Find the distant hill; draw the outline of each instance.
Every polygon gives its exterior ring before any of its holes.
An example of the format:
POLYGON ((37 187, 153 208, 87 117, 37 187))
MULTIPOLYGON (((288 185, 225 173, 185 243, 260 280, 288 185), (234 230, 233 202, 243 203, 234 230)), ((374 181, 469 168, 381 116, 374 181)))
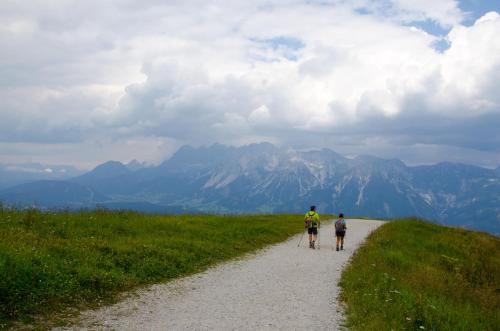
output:
POLYGON ((185 209, 181 207, 173 206, 165 206, 157 205, 146 202, 105 202, 98 205, 110 210, 129 210, 148 213, 161 214, 184 214, 188 213, 192 214, 198 212, 195 210, 185 209))
POLYGON ((82 208, 90 206, 103 202, 108 198, 89 187, 69 182, 64 181, 43 180, 20 185, 4 191, 0 191, 0 200, 15 206, 31 205, 43 208, 82 208))
MULTIPOLYGON (((500 169, 488 169, 464 164, 444 163, 428 166, 409 167, 397 159, 382 159, 371 156, 359 156, 353 159, 346 158, 328 149, 317 151, 299 151, 288 148, 280 148, 268 143, 237 147, 230 147, 218 144, 207 147, 182 147, 170 159, 155 167, 139 167, 134 170, 116 161, 104 163, 85 175, 74 178, 69 181, 88 187, 107 197, 106 203, 144 203, 160 206, 207 212, 236 213, 273 212, 302 212, 311 204, 316 204, 321 212, 334 213, 342 212, 351 215, 387 218, 418 216, 444 224, 453 224, 500 234, 500 169)), ((3 196, 9 196, 8 190, 3 196)))
POLYGON ((80 183, 86 185, 92 186, 97 185, 100 181, 105 179, 122 175, 127 174, 131 172, 131 170, 120 162, 116 161, 108 161, 98 166, 91 171, 84 174, 78 177, 71 179, 72 182, 80 183))
POLYGON ((36 163, 24 163, 20 164, 0 164, 0 190, 26 183, 39 180, 62 180, 81 175, 83 172, 71 166, 65 165, 47 165, 36 163))

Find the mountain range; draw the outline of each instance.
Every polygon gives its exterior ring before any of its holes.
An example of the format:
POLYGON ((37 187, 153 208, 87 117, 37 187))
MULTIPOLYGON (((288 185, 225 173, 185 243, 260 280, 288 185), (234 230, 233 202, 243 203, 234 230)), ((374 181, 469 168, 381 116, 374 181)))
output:
POLYGON ((320 212, 327 213, 342 212, 348 216, 365 216, 383 218, 418 216, 443 224, 461 226, 500 234, 500 168, 488 169, 470 165, 449 163, 421 166, 408 166, 398 159, 383 159, 371 156, 362 156, 347 158, 329 149, 310 151, 299 151, 289 148, 281 148, 268 143, 262 143, 238 147, 231 147, 218 144, 197 148, 186 146, 181 148, 170 158, 158 166, 146 166, 138 162, 125 165, 116 161, 110 161, 100 165, 88 173, 63 180, 44 180, 25 183, 0 191, 0 199, 8 204, 21 205, 34 204, 43 208, 65 207, 74 208, 92 208, 98 205, 114 209, 133 209, 142 211, 171 213, 192 212, 227 213, 256 213, 304 212, 312 204, 317 205, 320 212))

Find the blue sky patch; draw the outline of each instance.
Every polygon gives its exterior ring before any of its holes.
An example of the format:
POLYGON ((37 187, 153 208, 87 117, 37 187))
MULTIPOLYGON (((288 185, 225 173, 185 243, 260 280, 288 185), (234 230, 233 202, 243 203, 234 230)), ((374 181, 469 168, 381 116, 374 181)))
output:
POLYGON ((435 41, 432 45, 433 48, 440 53, 442 53, 449 49, 451 45, 449 41, 444 38, 440 38, 439 40, 435 41))
POLYGON ((405 25, 416 27, 432 35, 437 36, 443 36, 447 35, 451 28, 445 28, 443 27, 433 20, 428 19, 424 21, 414 21, 407 24, 405 25))
POLYGON ((279 52, 285 58, 291 61, 298 61, 297 51, 305 47, 304 42, 298 38, 286 36, 279 36, 271 38, 267 39, 250 39, 253 41, 261 44, 266 48, 270 48, 275 51, 279 52))
POLYGON ((467 15, 463 23, 464 25, 469 26, 473 24, 477 19, 481 17, 488 12, 493 11, 500 12, 500 0, 460 0, 459 3, 459 8, 463 11, 467 13, 467 15))
POLYGON ((367 9, 368 8, 361 7, 360 8, 356 8, 354 11, 359 14, 364 15, 369 15, 373 13, 373 12, 367 9))
POLYGON ((263 41, 267 43, 274 49, 285 48, 287 48, 293 50, 297 50, 305 47, 305 45, 300 39, 292 37, 282 36, 278 36, 280 37, 276 37, 269 39, 263 41))

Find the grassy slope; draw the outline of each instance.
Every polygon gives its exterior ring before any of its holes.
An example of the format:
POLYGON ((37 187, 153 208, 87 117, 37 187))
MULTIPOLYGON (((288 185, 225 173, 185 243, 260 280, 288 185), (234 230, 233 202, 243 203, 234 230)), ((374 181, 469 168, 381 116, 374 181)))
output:
POLYGON ((341 283, 342 291, 341 298, 347 305, 347 325, 353 330, 499 330, 500 326, 500 239, 487 234, 440 226, 417 220, 404 220, 387 223, 370 235, 365 245, 359 249, 342 275, 341 283))
POLYGON ((43 213, 34 210, 21 212, 0 208, 0 328, 9 326, 14 321, 30 321, 33 315, 45 317, 66 307, 92 306, 115 299, 117 294, 137 286, 166 280, 199 271, 214 263, 235 257, 275 242, 281 241, 302 230, 302 216, 292 215, 245 216, 157 216, 126 212, 110 212, 106 211, 71 213, 43 213))

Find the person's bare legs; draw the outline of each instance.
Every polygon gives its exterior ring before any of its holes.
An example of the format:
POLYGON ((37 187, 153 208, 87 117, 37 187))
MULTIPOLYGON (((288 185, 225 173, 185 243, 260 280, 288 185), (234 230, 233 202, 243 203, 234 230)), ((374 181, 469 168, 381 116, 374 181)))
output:
POLYGON ((345 237, 341 237, 340 239, 341 245, 340 249, 343 250, 344 238, 345 237))
POLYGON ((312 235, 312 239, 311 248, 315 249, 315 243, 317 236, 317 235, 313 233, 312 235))
POLYGON ((339 243, 341 239, 341 238, 340 236, 336 236, 336 249, 338 252, 339 248, 339 243))
POLYGON ((309 247, 312 248, 312 239, 313 241, 312 237, 313 239, 313 235, 311 232, 309 235, 309 247))

